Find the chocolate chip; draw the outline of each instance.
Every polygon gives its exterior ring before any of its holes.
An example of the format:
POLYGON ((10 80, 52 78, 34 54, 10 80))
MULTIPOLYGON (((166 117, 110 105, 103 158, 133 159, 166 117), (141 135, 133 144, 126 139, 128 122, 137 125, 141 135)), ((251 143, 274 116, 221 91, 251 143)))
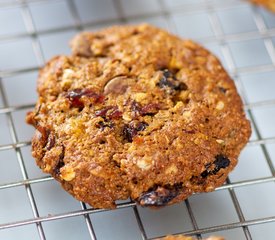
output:
POLYGON ((70 91, 65 94, 65 97, 69 99, 72 107, 76 107, 83 110, 84 104, 81 99, 82 96, 86 96, 92 98, 93 98, 95 103, 102 103, 104 99, 104 96, 100 94, 98 94, 91 90, 87 89, 77 89, 70 91))
POLYGON ((141 206, 154 206, 158 207, 167 205, 167 204, 177 196, 179 195, 180 191, 182 188, 182 184, 177 184, 172 186, 167 186, 161 187, 163 186, 157 186, 149 190, 141 195, 137 200, 141 206))
POLYGON ((63 160, 64 160, 65 148, 66 147, 62 146, 62 151, 60 155, 57 163, 53 170, 55 175, 58 176, 60 174, 60 170, 65 164, 63 160))
POLYGON ((122 132, 124 139, 125 139, 129 142, 132 142, 134 137, 138 134, 139 130, 140 131, 146 130, 145 129, 148 125, 148 124, 144 122, 140 122, 136 124, 132 123, 128 124, 124 126, 122 132))

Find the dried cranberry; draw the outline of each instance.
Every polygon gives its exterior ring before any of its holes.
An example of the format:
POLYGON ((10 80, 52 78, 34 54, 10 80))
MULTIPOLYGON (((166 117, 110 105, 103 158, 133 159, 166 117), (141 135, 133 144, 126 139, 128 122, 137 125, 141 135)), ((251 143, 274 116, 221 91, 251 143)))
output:
POLYGON ((107 112, 114 107, 112 106, 108 106, 104 108, 99 110, 95 111, 95 116, 106 117, 107 112))
POLYGON ((70 91, 66 93, 65 97, 69 99, 72 107, 83 108, 84 106, 83 101, 82 103, 81 98, 82 96, 86 96, 92 98, 93 98, 95 103, 102 103, 104 99, 104 96, 96 93, 94 91, 87 89, 77 89, 70 91))
POLYGON ((111 119, 117 119, 121 117, 122 117, 122 112, 117 109, 119 108, 116 107, 111 111, 110 112, 107 116, 108 117, 111 119))
POLYGON ((148 115, 152 115, 156 113, 160 109, 160 105, 157 103, 152 103, 142 106, 138 103, 135 101, 134 100, 131 104, 131 110, 135 113, 133 114, 139 115, 143 115, 141 116, 148 115))
POLYGON ((96 111, 95 114, 96 116, 100 116, 104 118, 117 119, 121 117, 122 116, 122 112, 118 110, 118 107, 116 106, 108 106, 106 107, 96 111))
POLYGON ((160 105, 156 103, 150 103, 152 104, 148 104, 142 107, 140 111, 140 114, 143 115, 149 115, 154 114, 160 109, 160 105))
POLYGON ((147 123, 143 122, 139 122, 136 127, 137 132, 138 131, 142 131, 146 129, 145 128, 149 125, 147 123))

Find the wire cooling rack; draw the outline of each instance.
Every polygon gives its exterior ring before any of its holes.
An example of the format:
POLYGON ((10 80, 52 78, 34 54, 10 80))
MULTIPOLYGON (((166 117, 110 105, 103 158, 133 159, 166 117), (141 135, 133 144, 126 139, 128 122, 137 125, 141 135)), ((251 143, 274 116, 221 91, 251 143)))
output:
POLYGON ((247 2, 234 0, 113 0, 67 0, 55 1, 35 0, 23 1, 1 0, 0 5, 0 227, 0 239, 102 239, 106 240, 125 239, 153 239, 169 234, 183 233, 195 236, 199 239, 211 235, 222 235, 230 239, 275 239, 275 115, 275 15, 251 5, 247 2), (217 54, 234 80, 245 104, 246 113, 253 127, 253 134, 248 145, 243 151, 238 165, 225 184, 212 193, 194 195, 184 202, 177 205, 167 207, 157 211, 138 207, 135 203, 129 200, 120 202, 116 210, 100 210, 91 208, 85 204, 77 201, 63 191, 51 177, 43 174, 36 166, 30 155, 30 140, 34 130, 25 124, 24 119, 26 112, 33 108, 36 99, 35 86, 38 69, 54 54, 69 54, 68 41, 76 32, 84 30, 92 30, 114 24, 138 23, 145 22, 154 24, 183 37, 193 38, 217 54))

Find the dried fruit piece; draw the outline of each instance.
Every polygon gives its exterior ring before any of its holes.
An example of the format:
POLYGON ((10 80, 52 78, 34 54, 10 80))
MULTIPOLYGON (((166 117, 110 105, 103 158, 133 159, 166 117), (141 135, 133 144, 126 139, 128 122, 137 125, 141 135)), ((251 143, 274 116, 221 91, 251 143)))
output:
POLYGON ((220 169, 228 167, 230 164, 230 160, 225 156, 221 154, 220 154, 215 157, 215 162, 214 160, 213 164, 207 164, 205 167, 206 167, 206 170, 201 173, 201 177, 204 178, 205 178, 209 175, 215 175, 220 169), (211 170, 210 168, 214 163, 214 169, 211 170))
POLYGON ((146 130, 145 129, 148 125, 148 124, 144 122, 140 122, 136 124, 135 125, 132 121, 132 123, 125 125, 122 132, 124 137, 128 142, 132 142, 134 137, 138 134, 139 130, 140 131, 146 130))
POLYGON ((54 173, 57 177, 60 173, 60 170, 65 164, 63 160, 64 160, 65 148, 66 147, 62 146, 62 150, 57 163, 53 170, 54 173))
POLYGON ((49 150, 55 145, 55 137, 53 133, 50 133, 48 137, 47 144, 46 145, 46 149, 49 150))
POLYGON ((182 184, 176 184, 172 186, 167 186, 163 187, 161 186, 157 186, 150 190, 142 194, 138 199, 139 204, 142 206, 155 206, 157 207, 164 206, 167 204, 179 194, 181 189, 182 189, 182 184))
POLYGON ((149 115, 153 115, 155 114, 161 109, 160 104, 156 103, 152 103, 142 106, 138 103, 135 101, 134 100, 131 104, 131 110, 137 115, 142 115, 140 116, 149 115))
POLYGON ((71 91, 70 91, 65 94, 65 97, 69 99, 72 107, 76 107, 82 109, 84 106, 84 104, 81 99, 82 96, 86 96, 92 98, 93 98, 95 103, 102 103, 104 99, 104 96, 100 94, 98 94, 91 90, 87 89, 76 89, 71 91))
POLYGON ((187 90, 188 88, 186 84, 182 82, 177 81, 177 80, 174 76, 169 70, 165 69, 163 72, 163 76, 162 77, 157 85, 158 86, 161 88, 165 88, 167 87, 173 90, 177 90, 175 91, 182 90, 187 90))
POLYGON ((100 116, 104 118, 117 119, 121 117, 122 117, 122 112, 120 111, 119 110, 117 106, 108 106, 104 108, 96 111, 95 114, 96 116, 100 116))
POLYGON ((114 127, 114 123, 110 121, 101 121, 97 123, 96 122, 96 127, 100 128, 100 130, 102 130, 103 131, 106 127, 107 129, 107 127, 112 129, 114 127))

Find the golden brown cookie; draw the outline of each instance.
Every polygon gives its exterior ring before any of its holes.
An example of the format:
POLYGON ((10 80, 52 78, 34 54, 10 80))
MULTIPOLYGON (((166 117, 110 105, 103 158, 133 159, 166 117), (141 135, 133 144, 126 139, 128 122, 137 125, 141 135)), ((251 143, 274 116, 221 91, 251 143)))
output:
POLYGON ((265 7, 274 12, 275 12, 275 1, 273 0, 249 0, 258 5, 266 6, 265 7))
POLYGON ((73 52, 72 56, 58 56, 49 61, 45 67, 40 71, 37 88, 39 97, 34 111, 27 115, 27 121, 37 129, 32 141, 32 153, 39 167, 59 181, 66 190, 79 200, 86 202, 96 208, 114 208, 116 200, 131 198, 142 206, 158 207, 180 202, 195 192, 208 192, 223 184, 229 172, 235 167, 239 153, 247 142, 251 132, 249 122, 245 117, 241 101, 234 84, 215 56, 197 44, 189 40, 184 40, 152 26, 144 24, 135 26, 116 26, 92 33, 85 32, 76 36, 71 43, 73 52))

